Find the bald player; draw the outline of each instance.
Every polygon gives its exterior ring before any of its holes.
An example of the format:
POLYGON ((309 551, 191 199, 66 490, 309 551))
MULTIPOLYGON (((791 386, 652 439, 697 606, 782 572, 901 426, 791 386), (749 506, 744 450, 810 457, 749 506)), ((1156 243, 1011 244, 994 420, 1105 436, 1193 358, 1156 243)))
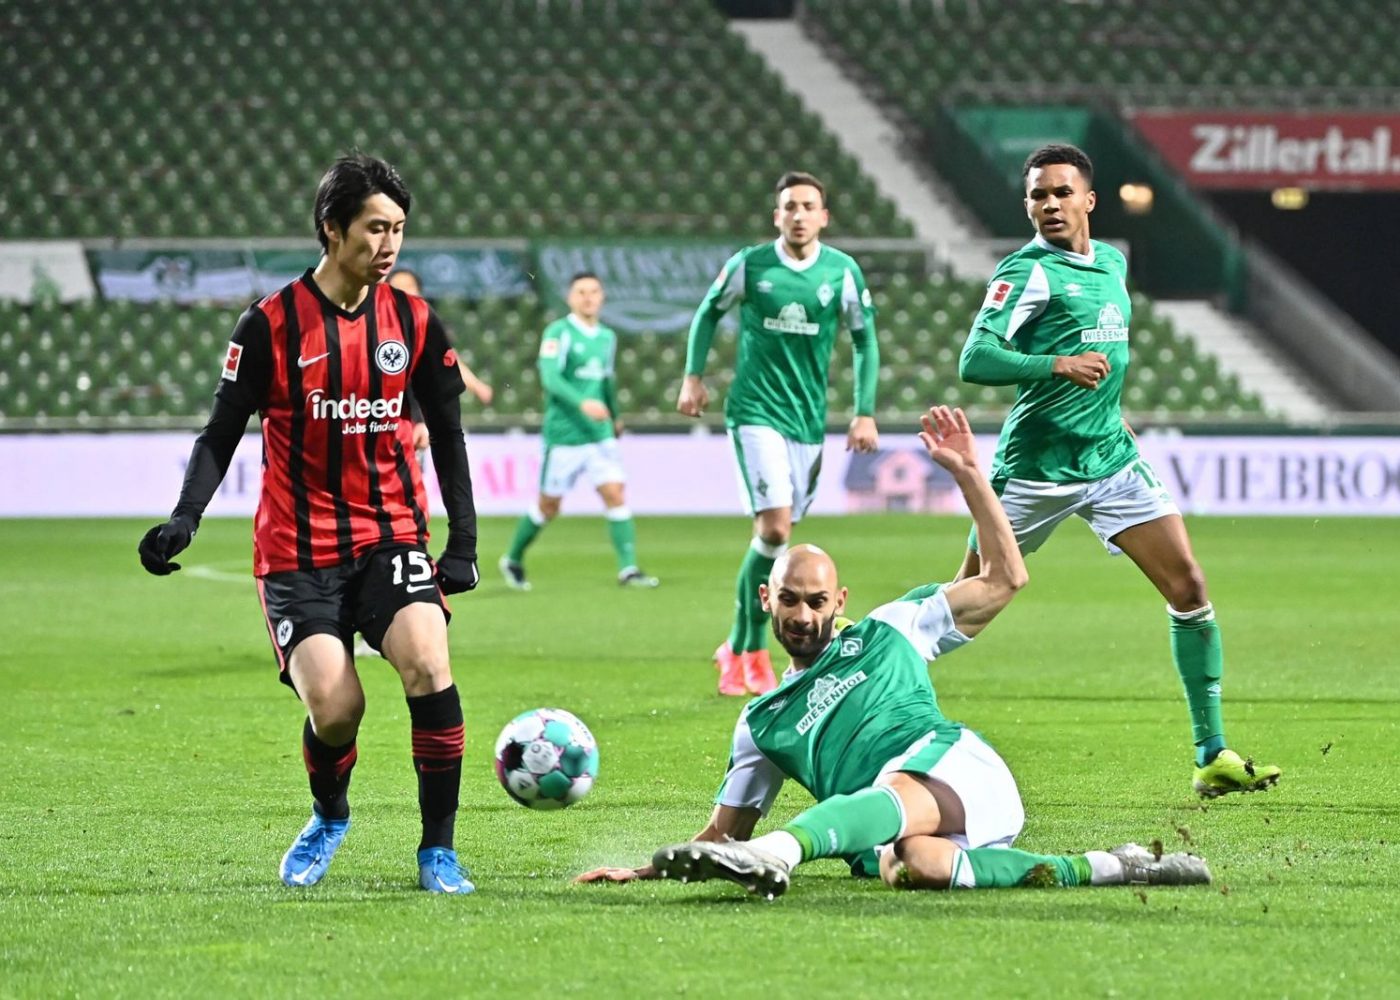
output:
POLYGON ((581 882, 622 882, 659 877, 693 882, 721 877, 769 900, 785 892, 794 867, 824 857, 844 857, 857 875, 879 875, 892 887, 933 889, 1043 885, 1195 884, 1210 881, 1205 861, 1188 853, 1156 856, 1135 844, 1071 855, 1040 855, 1012 848, 1025 820, 1016 782, 1000 756, 972 730, 942 716, 926 663, 973 640, 1028 581, 1009 521, 977 463, 973 436, 962 411, 935 406, 923 419, 921 439, 931 458, 952 474, 968 503, 982 543, 978 573, 953 583, 921 586, 840 631, 835 626, 848 598, 831 557, 813 545, 796 546, 779 558, 758 593, 774 634, 792 660, 778 688, 749 702, 737 722, 729 763, 709 823, 692 841, 661 848, 644 868, 600 868, 578 877, 581 882), (788 777, 805 787, 818 802, 781 828, 749 840, 788 777))

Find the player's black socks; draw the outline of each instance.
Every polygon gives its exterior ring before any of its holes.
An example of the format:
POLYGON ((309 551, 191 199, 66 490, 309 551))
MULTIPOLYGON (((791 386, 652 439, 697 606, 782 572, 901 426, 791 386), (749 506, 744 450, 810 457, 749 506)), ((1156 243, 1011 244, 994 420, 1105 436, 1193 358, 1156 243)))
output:
POLYGON ((323 818, 335 820, 344 819, 349 815, 347 792, 352 770, 357 758, 357 747, 354 739, 342 746, 329 746, 315 734, 311 721, 308 717, 303 728, 302 750, 316 810, 323 818))
POLYGON ((418 778, 423 831, 419 849, 430 847, 453 847, 454 828, 459 792, 464 741, 463 715, 457 688, 453 685, 442 691, 427 695, 406 698, 411 718, 413 759, 418 778))

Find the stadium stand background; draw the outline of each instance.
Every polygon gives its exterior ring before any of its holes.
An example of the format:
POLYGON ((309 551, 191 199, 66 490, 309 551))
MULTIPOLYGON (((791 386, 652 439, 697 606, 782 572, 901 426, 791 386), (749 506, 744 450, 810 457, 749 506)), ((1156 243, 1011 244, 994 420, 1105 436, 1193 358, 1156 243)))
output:
MULTIPOLYGON (((410 238, 532 239, 609 237, 730 240, 735 247, 767 238, 772 181, 782 168, 800 165, 825 177, 833 193, 832 244, 856 240, 881 311, 882 420, 907 423, 932 398, 961 403, 988 420, 1005 410, 1013 391, 966 386, 956 380, 956 360, 982 286, 952 278, 909 242, 910 227, 819 123, 727 26, 709 0, 503 0, 486 19, 433 0, 367 3, 339 9, 334 30, 317 8, 252 0, 94 4, 60 1, 9 8, 6 32, 50 43, 0 52, 0 157, 12 182, 0 190, 0 204, 15 238, 78 238, 100 247, 134 239, 311 238, 310 200, 318 174, 336 154, 355 144, 397 162, 415 195, 410 238), (408 43, 385 49, 386 36, 408 43)), ((241 305, 99 301, 76 305, 0 303, 0 426, 8 428, 195 426, 205 414, 219 353, 241 305)), ((538 292, 505 298, 436 302, 471 364, 499 388, 495 405, 468 417, 474 426, 533 426, 540 397, 532 363, 537 335, 554 310, 538 292)), ((1135 295, 1135 367, 1125 399, 1131 414, 1149 419, 1263 417, 1261 405, 1160 318, 1143 295, 1135 295)), ((625 336, 619 353, 620 399, 634 427, 676 425, 671 407, 683 360, 684 335, 654 331, 625 336)), ((905 4, 890 2, 889 21, 856 18, 851 26, 885 23, 885 42, 873 35, 859 49, 892 72, 930 58, 932 86, 964 57, 972 72, 983 66, 975 47, 891 48, 905 4)), ((721 389, 733 356, 732 338, 721 337, 712 370, 721 389)), ((834 365, 833 399, 850 400, 848 353, 834 365)), ((843 17, 840 3, 809 4, 821 18, 843 17)), ((920 94, 911 76, 892 78, 892 92, 920 94)), ((953 18, 964 4, 937 6, 953 18)))

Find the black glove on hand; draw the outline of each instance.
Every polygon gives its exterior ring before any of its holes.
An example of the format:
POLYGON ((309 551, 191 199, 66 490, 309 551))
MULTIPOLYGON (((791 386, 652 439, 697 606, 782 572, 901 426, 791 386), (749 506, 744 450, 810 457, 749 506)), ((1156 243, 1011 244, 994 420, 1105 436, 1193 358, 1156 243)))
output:
POLYGON ((480 579, 476 558, 444 552, 437 562, 436 581, 444 594, 453 594, 474 590, 480 579))
POLYGON ((143 567, 153 575, 163 576, 180 569, 180 565, 169 560, 188 547, 196 531, 196 521, 186 516, 175 516, 165 523, 151 528, 142 538, 138 550, 143 567))

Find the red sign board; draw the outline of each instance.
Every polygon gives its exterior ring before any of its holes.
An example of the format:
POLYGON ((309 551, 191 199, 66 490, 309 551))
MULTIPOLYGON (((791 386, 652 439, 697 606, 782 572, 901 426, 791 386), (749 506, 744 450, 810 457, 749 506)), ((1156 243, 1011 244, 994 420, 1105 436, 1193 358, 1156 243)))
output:
POLYGON ((1400 115, 1332 113, 1140 112, 1133 115, 1134 125, 1167 162, 1195 186, 1204 188, 1243 189, 1297 186, 1315 189, 1400 190, 1400 115))

